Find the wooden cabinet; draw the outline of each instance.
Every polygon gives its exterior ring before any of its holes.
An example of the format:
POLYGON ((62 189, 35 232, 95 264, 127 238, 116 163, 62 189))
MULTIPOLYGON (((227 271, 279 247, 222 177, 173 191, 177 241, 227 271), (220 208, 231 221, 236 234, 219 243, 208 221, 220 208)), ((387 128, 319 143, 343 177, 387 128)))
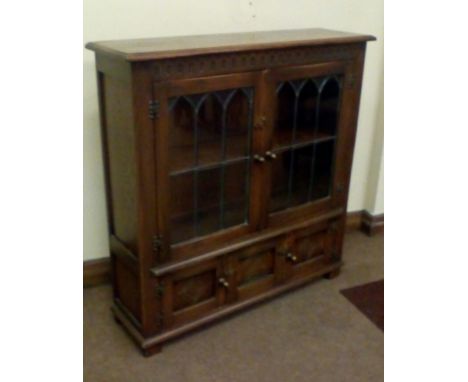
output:
POLYGON ((318 29, 91 43, 86 47, 95 50, 106 178, 114 287, 114 314, 147 355, 157 351, 165 341, 322 275, 336 275, 340 266, 347 200, 366 43, 374 37, 318 29))

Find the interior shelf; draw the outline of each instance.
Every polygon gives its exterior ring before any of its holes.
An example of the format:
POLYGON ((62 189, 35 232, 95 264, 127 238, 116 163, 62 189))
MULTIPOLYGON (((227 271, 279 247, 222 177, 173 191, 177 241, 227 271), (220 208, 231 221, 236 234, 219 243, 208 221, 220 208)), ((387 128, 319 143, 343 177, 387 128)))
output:
POLYGON ((282 151, 287 150, 291 148, 296 148, 303 147, 309 145, 330 141, 336 139, 336 135, 326 133, 320 131, 315 133, 309 130, 301 129, 296 129, 296 136, 294 142, 292 142, 292 137, 291 130, 279 129, 275 134, 276 141, 275 139, 273 146, 275 151, 282 151))
POLYGON ((234 163, 248 159, 247 140, 245 135, 229 136, 226 144, 224 160, 221 139, 212 139, 199 142, 197 153, 198 159, 198 165, 195 164, 196 153, 194 151, 192 144, 183 145, 179 145, 171 147, 170 168, 171 175, 179 174, 198 169, 200 170, 218 167, 224 164, 234 163))

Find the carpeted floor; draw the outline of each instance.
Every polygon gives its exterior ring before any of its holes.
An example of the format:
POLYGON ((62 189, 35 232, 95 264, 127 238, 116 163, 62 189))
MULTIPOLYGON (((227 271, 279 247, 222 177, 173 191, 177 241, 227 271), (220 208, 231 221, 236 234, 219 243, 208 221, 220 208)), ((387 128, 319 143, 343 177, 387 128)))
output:
POLYGON ((384 271, 383 250, 384 237, 380 234, 370 238, 359 232, 347 234, 344 251, 345 264, 339 277, 332 280, 319 280, 302 288, 240 313, 209 327, 168 343, 159 354, 149 358, 144 358, 126 334, 114 321, 110 312, 111 292, 110 285, 84 290, 84 382, 157 382, 161 381, 178 382, 247 382, 295 382, 301 381, 324 382, 383 381, 384 339, 383 332, 340 293, 340 290, 382 279, 384 271))

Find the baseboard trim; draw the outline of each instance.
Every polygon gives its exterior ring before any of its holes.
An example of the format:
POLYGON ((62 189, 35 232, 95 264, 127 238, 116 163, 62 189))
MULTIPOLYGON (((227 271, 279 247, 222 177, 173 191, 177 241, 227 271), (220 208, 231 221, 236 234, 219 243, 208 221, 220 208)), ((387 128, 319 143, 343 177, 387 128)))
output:
POLYGON ((368 211, 362 211, 362 215, 361 230, 370 236, 372 236, 378 233, 384 233, 384 214, 375 215, 371 215, 368 211))
MULTIPOLYGON (((348 212, 346 222, 346 232, 360 230, 370 236, 384 232, 384 214, 372 215, 365 210, 348 212)), ((83 266, 83 284, 84 288, 97 286, 103 284, 109 283, 111 279, 110 268, 110 258, 101 258, 99 259, 84 261, 83 266)))
POLYGON ((356 211, 350 212, 347 213, 346 222, 346 230, 347 232, 351 231, 358 230, 361 228, 363 212, 365 211, 361 210, 360 211, 356 211))
POLYGON ((106 284, 110 282, 111 278, 110 265, 110 258, 99 258, 101 259, 88 260, 83 262, 83 284, 84 288, 97 286, 102 284, 106 284))

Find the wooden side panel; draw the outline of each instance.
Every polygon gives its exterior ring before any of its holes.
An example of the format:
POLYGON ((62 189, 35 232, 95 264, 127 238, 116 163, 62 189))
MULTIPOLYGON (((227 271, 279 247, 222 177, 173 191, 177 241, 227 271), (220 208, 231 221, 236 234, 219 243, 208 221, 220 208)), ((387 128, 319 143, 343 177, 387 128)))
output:
POLYGON ((104 90, 103 102, 106 119, 105 131, 107 146, 109 180, 110 188, 108 197, 112 211, 110 224, 112 233, 132 252, 137 256, 137 191, 136 180, 135 139, 133 127, 132 101, 130 84, 110 76, 104 75, 102 83, 104 90))
POLYGON ((137 275, 128 268, 121 260, 114 258, 114 286, 116 293, 116 298, 131 314, 135 318, 139 321, 141 320, 140 307, 141 301, 139 288, 137 275))
MULTIPOLYGON (((356 136, 358 117, 363 75, 366 44, 364 43, 359 45, 358 55, 354 60, 350 62, 346 70, 345 87, 343 94, 343 109, 341 118, 346 126, 344 130, 345 133, 340 136, 341 151, 338 152, 338 160, 336 164, 335 184, 337 188, 335 191, 337 193, 336 206, 342 206, 346 210, 348 202, 349 188, 356 136)), ((336 241, 336 258, 341 260, 345 228, 346 224, 346 214, 343 214, 337 225, 338 231, 336 241)))
POLYGON ((141 319, 142 333, 145 337, 155 332, 159 327, 158 312, 159 300, 155 293, 157 286, 151 278, 148 271, 156 262, 156 256, 158 252, 153 245, 153 239, 158 232, 156 224, 157 211, 155 197, 155 167, 156 159, 154 153, 154 125, 149 113, 149 103, 153 98, 151 78, 144 65, 132 65, 131 72, 131 99, 133 111, 133 116, 132 120, 135 134, 134 145, 135 150, 136 182, 137 195, 135 197, 137 201, 137 227, 139 278, 139 284, 141 295, 141 319))

